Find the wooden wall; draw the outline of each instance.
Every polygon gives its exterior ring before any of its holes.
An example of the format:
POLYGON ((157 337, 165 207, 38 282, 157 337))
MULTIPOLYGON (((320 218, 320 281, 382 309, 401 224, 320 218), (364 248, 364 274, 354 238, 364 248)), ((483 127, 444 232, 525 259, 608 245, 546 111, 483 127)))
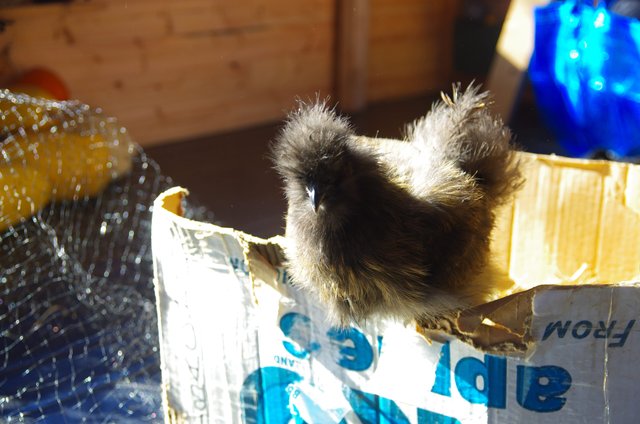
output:
POLYGON ((454 22, 458 9, 458 0, 371 0, 371 9, 368 84, 368 100, 373 101, 408 96, 449 87, 453 63, 453 38, 454 22))
MULTIPOLYGON (((295 96, 308 97, 318 92, 326 96, 335 92, 337 0, 90 0, 59 4, 0 8, 0 19, 13 21, 0 36, 0 79, 34 66, 45 66, 59 73, 67 83, 73 96, 117 116, 138 142, 144 145, 188 138, 279 119, 292 107, 295 96)), ((449 0, 371 0, 367 93, 367 100, 371 101, 416 94, 446 86, 451 65, 451 36, 453 17, 449 0)))

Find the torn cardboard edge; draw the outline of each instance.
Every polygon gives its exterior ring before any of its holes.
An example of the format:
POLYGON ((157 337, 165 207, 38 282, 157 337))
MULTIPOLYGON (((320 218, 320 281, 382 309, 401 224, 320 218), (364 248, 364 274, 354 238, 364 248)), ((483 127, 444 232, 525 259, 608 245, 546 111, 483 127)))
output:
MULTIPOLYGON (((443 332, 481 349, 492 352, 505 351, 525 351, 530 337, 528 333, 528 322, 532 308, 533 295, 536 289, 531 290, 509 296, 462 312, 453 320, 441 320, 433 328, 417 330, 426 337, 435 340, 442 337, 437 332, 443 332), (491 320, 492 325, 487 325, 486 319, 491 320)), ((191 227, 204 225, 211 226, 212 231, 233 234, 244 248, 245 259, 249 267, 252 284, 258 278, 262 281, 274 281, 274 279, 263 275, 283 264, 285 259, 281 244, 285 240, 279 236, 264 240, 231 228, 220 227, 214 224, 207 224, 191 221, 183 217, 184 211, 184 202, 189 191, 180 187, 175 187, 159 195, 159 204, 167 211, 175 215, 174 219, 179 220, 191 227)))
MULTIPOLYGON (((419 328, 418 331, 426 337, 435 340, 442 338, 442 333, 453 336, 475 347, 488 352, 516 352, 526 350, 530 340, 529 327, 534 295, 541 288, 536 288, 511 295, 461 312, 454 319, 438 321, 430 328, 419 328)), ((281 244, 285 241, 280 235, 266 240, 255 237, 234 229, 221 227, 211 224, 198 223, 182 217, 184 210, 183 202, 188 194, 187 190, 179 187, 175 187, 162 194, 159 198, 160 205, 167 211, 175 215, 176 220, 184 221, 180 224, 211 226, 211 231, 234 234, 243 247, 246 262, 249 266, 250 276, 252 283, 258 280, 272 282, 274 269, 284 263, 285 258, 281 244)), ((545 286, 552 290, 554 286, 545 286)))
MULTIPOLYGON (((541 292, 555 290, 576 290, 585 287, 630 285, 622 281, 639 281, 640 271, 640 197, 640 166, 599 160, 570 159, 565 157, 519 153, 527 182, 512 204, 507 205, 498 218, 492 244, 493 259, 510 274, 516 284, 502 291, 498 299, 457 313, 452 317, 435 322, 427 328, 416 329, 426 338, 437 340, 452 336, 480 350, 491 353, 522 354, 531 348, 534 341, 531 333, 534 299, 541 292)), ((258 280, 278 284, 274 276, 286 260, 282 247, 286 240, 280 235, 265 240, 234 229, 192 221, 183 217, 183 202, 188 193, 185 189, 177 187, 164 192, 157 202, 187 229, 208 227, 206 231, 234 235, 243 247, 252 285, 258 280)))

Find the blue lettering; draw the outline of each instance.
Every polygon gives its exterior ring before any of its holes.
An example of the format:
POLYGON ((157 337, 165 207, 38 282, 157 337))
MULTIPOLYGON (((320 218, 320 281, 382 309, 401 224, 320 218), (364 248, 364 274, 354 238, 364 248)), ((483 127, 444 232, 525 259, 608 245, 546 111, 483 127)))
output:
POLYGON ((286 366, 290 368, 292 368, 297 364, 296 360, 283 356, 275 355, 274 357, 274 361, 278 364, 286 366))
POLYGON ((524 408, 532 411, 541 412, 551 412, 560 410, 566 402, 566 398, 560 396, 570 388, 572 380, 568 371, 563 368, 556 366, 552 366, 532 367, 519 365, 517 368, 517 377, 516 398, 518 403, 524 408))
POLYGON ((455 379, 458 390, 463 398, 471 403, 480 404, 484 404, 489 407, 500 408, 505 408, 506 402, 506 358, 490 355, 484 355, 485 363, 476 358, 469 357, 461 359, 456 366, 455 371, 455 379), (481 377, 483 381, 483 389, 478 389, 477 385, 478 377, 481 377))
MULTIPOLYGON (((590 320, 581 320, 574 325, 571 331, 572 337, 579 340, 584 339, 593 334, 593 337, 599 339, 614 339, 616 340, 608 344, 608 347, 623 347, 635 323, 635 320, 630 320, 624 330, 620 333, 612 334, 617 324, 617 320, 613 320, 606 324, 603 320, 598 321, 596 327, 590 320)), ((556 331, 559 338, 564 338, 571 325, 572 321, 570 320, 565 322, 559 321, 548 324, 542 336, 543 341, 550 337, 556 331)))
POLYGON ((279 423, 287 423, 296 418, 293 414, 290 405, 290 396, 288 388, 294 383, 302 381, 302 377, 295 372, 277 367, 263 367, 253 372, 244 381, 240 394, 243 419, 244 423, 260 424, 279 423))
MULTIPOLYGON (((394 401, 380 396, 360 391, 355 389, 347 388, 345 394, 349 401, 353 410, 363 424, 408 424, 410 421, 394 401)), ((428 410, 417 408, 417 420, 418 424, 460 424, 460 422, 455 418, 433 412, 428 410)))
POLYGON ((631 329, 634 325, 635 324, 635 320, 630 320, 625 328, 622 333, 612 334, 611 338, 619 340, 617 342, 608 344, 609 347, 623 347, 630 333, 631 329))
POLYGON ((249 274, 248 268, 247 268, 245 260, 240 258, 234 257, 230 257, 229 260, 232 267, 236 272, 240 272, 243 274, 248 276, 249 274))
POLYGON ((450 344, 448 341, 444 343, 440 352, 440 357, 436 369, 436 376, 435 381, 431 390, 434 393, 450 397, 451 393, 450 351, 450 344))
POLYGON ((591 322, 586 320, 582 320, 575 324, 575 325, 572 331, 572 336, 577 339, 582 339, 588 336, 591 332, 593 326, 591 322), (585 328, 582 331, 581 328, 585 328))
POLYGON ((357 371, 363 371, 369 368, 373 361, 373 349, 370 343, 362 332, 352 327, 347 329, 343 329, 334 327, 327 332, 327 336, 333 341, 338 342, 340 358, 338 359, 337 364, 350 370, 357 371))
POLYGON ((347 388, 346 395, 355 413, 363 424, 409 424, 409 421, 405 414, 402 412, 394 401, 373 394, 362 392, 358 390, 347 388))
POLYGON ((286 285, 290 285, 291 283, 291 278, 286 268, 277 268, 277 276, 276 278, 279 283, 286 285))
POLYGON ((285 340, 283 343, 284 348, 292 355, 300 359, 306 359, 311 353, 320 349, 320 344, 311 339, 313 333, 311 327, 310 319, 306 316, 302 314, 294 312, 290 312, 281 317, 279 325, 285 337, 289 338, 291 341, 285 340))
POLYGON ((569 328, 572 321, 568 321, 563 325, 561 321, 557 321, 554 323, 549 323, 546 328, 541 341, 546 340, 550 336, 557 330, 559 338, 564 338, 569 328))
MULTIPOLYGON (((360 331, 352 327, 348 329, 342 329, 333 327, 327 332, 327 336, 339 347, 339 357, 336 363, 341 366, 350 370, 361 371, 368 369, 373 362, 373 348, 364 334, 360 331)), ((311 320, 305 315, 295 312, 290 312, 281 317, 279 325, 285 337, 289 339, 282 342, 285 349, 292 355, 299 359, 306 359, 314 352, 320 350, 321 346, 318 342, 312 339, 313 332, 311 326, 311 320)))
POLYGON ((594 331, 594 337, 597 338, 602 338, 606 339, 610 337, 611 333, 614 328, 616 324, 616 320, 614 320, 610 322, 608 327, 605 327, 605 323, 602 321, 598 321, 598 324, 599 328, 594 331))

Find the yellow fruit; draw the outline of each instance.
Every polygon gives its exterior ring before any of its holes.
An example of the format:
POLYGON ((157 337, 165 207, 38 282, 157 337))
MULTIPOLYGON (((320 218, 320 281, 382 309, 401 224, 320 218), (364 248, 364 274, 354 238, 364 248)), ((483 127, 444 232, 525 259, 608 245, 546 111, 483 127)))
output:
POLYGON ((100 193, 112 179, 110 146, 101 135, 82 135, 75 133, 28 133, 28 137, 11 140, 4 149, 5 157, 9 157, 9 163, 18 165, 23 164, 35 169, 48 177, 53 190, 52 200, 71 200, 88 196, 92 197, 100 193))
POLYGON ((46 175, 32 168, 21 166, 16 167, 0 166, 0 231, 4 231, 11 226, 16 224, 31 216, 48 203, 50 199, 51 189, 51 185, 46 175))
POLYGON ((38 158, 33 157, 28 163, 48 176, 54 191, 53 200, 70 200, 99 194, 111 180, 110 166, 110 149, 104 138, 100 135, 89 135, 85 136, 71 133, 54 133, 41 136, 40 146, 37 148, 38 158))
POLYGON ((4 132, 15 132, 21 129, 42 129, 50 127, 54 121, 52 112, 48 112, 46 107, 35 102, 29 102, 22 98, 14 97, 16 98, 0 98, 0 129, 4 132))

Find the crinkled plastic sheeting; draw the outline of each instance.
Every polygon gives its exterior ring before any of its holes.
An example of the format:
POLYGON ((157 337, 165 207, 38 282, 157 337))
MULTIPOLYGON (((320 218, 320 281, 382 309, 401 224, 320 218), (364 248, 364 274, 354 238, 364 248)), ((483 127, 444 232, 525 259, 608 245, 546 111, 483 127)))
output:
POLYGON ((535 90, 537 101, 545 120, 555 133, 560 143, 572 156, 585 156, 604 151, 615 157, 640 156, 640 79, 637 71, 640 67, 640 23, 637 19, 625 17, 610 11, 606 6, 607 2, 600 0, 596 8, 593 1, 579 0, 568 0, 552 3, 535 11, 535 46, 529 69, 529 74, 535 90))

